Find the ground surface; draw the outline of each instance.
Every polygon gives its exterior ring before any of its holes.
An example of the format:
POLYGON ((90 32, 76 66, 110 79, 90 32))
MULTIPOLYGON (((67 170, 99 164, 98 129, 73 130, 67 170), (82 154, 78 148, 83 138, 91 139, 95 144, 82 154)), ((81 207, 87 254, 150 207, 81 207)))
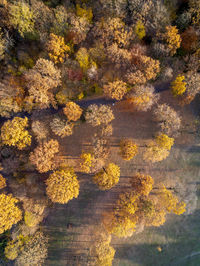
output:
MULTIPOLYGON (((129 180, 135 171, 139 170, 149 174, 154 178, 156 183, 164 182, 168 186, 175 186, 177 194, 188 203, 187 215, 183 215, 179 217, 171 214, 168 218, 166 224, 158 228, 147 228, 142 232, 134 235, 130 238, 124 239, 113 238, 112 244, 116 250, 116 254, 113 266, 140 266, 138 265, 151 266, 186 265, 193 266, 200 265, 200 231, 199 222, 200 214, 199 205, 197 200, 198 188, 198 181, 200 184, 200 165, 199 161, 200 153, 199 139, 197 129, 195 112, 198 106, 194 104, 183 108, 177 105, 177 100, 172 98, 169 91, 162 91, 161 96, 160 103, 166 102, 178 110, 183 117, 183 124, 181 133, 176 140, 169 157, 165 160, 161 162, 153 164, 147 164, 142 160, 143 147, 146 142, 153 137, 156 132, 157 128, 152 118, 152 112, 139 113, 133 112, 124 105, 115 103, 114 107, 110 102, 115 114, 115 119, 113 122, 114 133, 111 139, 111 155, 109 160, 119 165, 121 169, 121 175, 119 183, 111 191, 101 192, 92 182, 92 175, 77 174, 81 183, 79 198, 73 200, 66 205, 54 204, 50 210, 47 218, 44 223, 44 229, 50 238, 49 255, 45 265, 89 265, 87 261, 87 257, 93 234, 94 225, 99 223, 103 211, 111 207, 117 196, 127 185, 129 180), (119 152, 118 145, 121 137, 130 137, 134 139, 140 147, 139 155, 129 162, 122 161, 118 153, 119 152), (159 252, 158 247, 161 248, 159 252)), ((96 130, 85 123, 81 123, 75 130, 73 135, 63 139, 59 139, 61 148, 58 159, 61 158, 71 166, 76 166, 76 161, 80 155, 82 150, 90 149, 91 139, 96 130)), ((48 122, 53 117, 47 113, 45 120, 48 122)))

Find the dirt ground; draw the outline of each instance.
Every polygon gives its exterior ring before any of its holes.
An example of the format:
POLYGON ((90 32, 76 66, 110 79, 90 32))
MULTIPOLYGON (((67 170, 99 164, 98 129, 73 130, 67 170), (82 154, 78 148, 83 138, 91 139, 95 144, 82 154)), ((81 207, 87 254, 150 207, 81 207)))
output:
MULTIPOLYGON (((189 261, 190 257, 190 253, 200 251, 200 246, 196 247, 195 241, 200 234, 200 229, 196 229, 196 225, 197 219, 200 215, 198 211, 199 207, 196 194, 197 190, 196 182, 199 182, 200 172, 199 154, 200 150, 198 143, 199 139, 197 131, 196 117, 194 114, 196 107, 195 103, 189 106, 182 107, 178 106, 178 101, 172 97, 169 91, 163 91, 159 103, 166 102, 176 110, 178 110, 183 119, 181 132, 177 138, 168 158, 161 162, 153 164, 146 164, 141 157, 144 150, 144 144, 154 136, 158 129, 156 124, 153 120, 152 111, 144 112, 136 112, 132 111, 122 104, 118 103, 112 106, 115 115, 115 119, 112 124, 114 129, 113 135, 110 140, 111 144, 111 153, 109 161, 115 163, 120 166, 121 172, 120 181, 115 187, 110 190, 105 192, 99 191, 97 187, 92 183, 92 175, 78 173, 78 177, 80 181, 80 194, 78 198, 71 201, 66 205, 61 205, 57 204, 53 205, 43 226, 50 238, 49 255, 45 265, 88 265, 87 258, 92 241, 94 225, 98 225, 104 210, 111 207, 120 192, 124 190, 128 185, 130 179, 135 172, 139 171, 150 174, 154 179, 156 184, 162 182, 167 185, 172 185, 176 187, 179 194, 188 204, 188 214, 181 217, 177 217, 173 215, 169 216, 165 225, 159 228, 147 228, 142 232, 126 239, 120 239, 113 237, 112 243, 117 252, 113 264, 114 266, 145 265, 200 265, 198 264, 183 264, 189 261), (119 142, 122 137, 126 137, 133 138, 139 146, 139 154, 132 160, 128 162, 122 160, 119 154, 119 142), (156 249, 159 246, 163 247, 161 253, 156 249), (189 246, 184 243, 188 238, 189 246), (183 255, 187 256, 184 261, 183 255)), ((81 123, 74 131, 74 135, 59 140, 60 144, 60 151, 57 159, 63 161, 76 168, 77 162, 82 150, 89 150, 91 146, 91 139, 96 130, 85 123, 81 123)), ((47 121, 53 117, 47 115, 47 121)), ((191 257, 197 259, 198 254, 191 257)))

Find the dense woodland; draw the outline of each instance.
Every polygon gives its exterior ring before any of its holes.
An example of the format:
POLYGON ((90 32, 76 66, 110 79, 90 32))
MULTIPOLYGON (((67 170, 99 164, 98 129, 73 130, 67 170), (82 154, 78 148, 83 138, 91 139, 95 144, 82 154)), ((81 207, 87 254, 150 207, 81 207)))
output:
MULTIPOLYGON (((141 113, 151 113, 152 125, 156 129, 150 140, 139 142, 122 134, 117 145, 117 152, 123 161, 133 162, 139 155, 142 162, 151 167, 170 156, 170 151, 176 143, 176 139, 182 131, 183 115, 181 111, 183 107, 192 104, 200 92, 200 0, 46 0, 0 0, 0 124, 0 172, 0 265, 44 265, 48 254, 49 236, 43 232, 43 225, 50 209, 57 204, 65 204, 77 200, 86 176, 91 184, 95 184, 95 189, 110 192, 119 183, 121 172, 120 165, 111 159, 112 147, 112 138, 116 131, 112 125, 115 118, 114 109, 123 108, 139 117, 141 113), (87 148, 81 145, 81 152, 71 165, 63 154, 64 146, 83 125, 87 125, 88 130, 94 133, 87 148), (176 104, 176 108, 172 107, 168 101, 160 101, 162 90, 169 90, 176 104), (87 104, 88 99, 92 99, 93 103, 87 104)), ((111 242, 113 237, 126 238, 148 227, 160 227, 171 214, 182 215, 188 214, 186 201, 164 182, 157 182, 151 174, 138 168, 123 188, 119 186, 115 201, 109 207, 101 210, 101 218, 95 228, 88 254, 86 264, 78 262, 72 265, 112 265, 116 252, 111 242)))

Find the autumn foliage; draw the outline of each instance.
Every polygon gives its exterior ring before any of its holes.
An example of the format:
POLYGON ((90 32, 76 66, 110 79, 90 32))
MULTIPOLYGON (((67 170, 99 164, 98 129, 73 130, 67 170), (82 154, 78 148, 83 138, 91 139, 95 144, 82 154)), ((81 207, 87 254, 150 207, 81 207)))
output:
POLYGON ((63 109, 64 114, 66 115, 69 121, 76 121, 80 118, 82 113, 82 109, 75 103, 71 101, 69 103, 68 101, 66 105, 63 109))
POLYGON ((6 187, 6 180, 0 173, 0 189, 2 189, 6 187))
POLYGON ((172 56, 173 55, 175 54, 177 49, 180 48, 181 42, 181 37, 179 33, 178 32, 178 28, 177 30, 176 26, 167 26, 166 29, 166 34, 165 32, 164 37, 166 41, 168 47, 172 56))
POLYGON ((118 183, 120 175, 120 170, 119 166, 118 166, 113 163, 109 163, 105 168, 103 166, 103 169, 93 177, 93 182, 98 185, 98 187, 102 190, 108 190, 110 189, 118 183))
POLYGON ((58 153, 59 149, 59 145, 57 140, 55 140, 51 139, 50 141, 42 143, 38 146, 36 147, 34 151, 30 153, 30 157, 29 158, 31 163, 36 166, 37 170, 41 173, 48 172, 46 171, 52 170, 55 168, 55 164, 53 160, 56 153, 58 153))
POLYGON ((53 62, 57 64, 58 63, 63 63, 66 57, 67 58, 68 56, 69 51, 70 53, 70 48, 69 46, 65 44, 64 38, 62 36, 58 36, 51 32, 49 40, 47 44, 47 50, 50 58, 53 62))
POLYGON ((53 172, 46 181, 46 192, 48 196, 52 201, 53 202, 55 202, 63 204, 68 203, 68 201, 78 197, 79 193, 79 182, 78 182, 76 174, 74 172, 73 168, 67 168, 69 169, 64 169, 58 170, 53 172))
POLYGON ((17 202, 19 201, 10 194, 8 195, 4 194, 0 194, 0 234, 9 229, 11 229, 12 225, 18 223, 22 218, 22 212, 16 205, 17 202))
POLYGON ((175 80, 171 83, 172 93, 175 97, 183 94, 186 90, 186 84, 184 75, 178 75, 175 80))
POLYGON ((118 81, 110 82, 106 85, 104 85, 104 94, 109 97, 117 100, 121 100, 126 92, 127 92, 127 88, 126 83, 120 80, 116 80, 118 81))
POLYGON ((122 139, 120 142, 120 153, 122 157, 124 160, 128 160, 128 161, 132 159, 138 152, 138 148, 136 144, 130 139, 122 139))
POLYGON ((29 127, 28 126, 28 118, 26 117, 24 118, 16 117, 11 120, 6 121, 1 128, 1 140, 4 145, 15 146, 20 150, 21 150, 27 146, 30 146, 31 142, 31 135, 29 135, 29 133, 25 128, 29 127))

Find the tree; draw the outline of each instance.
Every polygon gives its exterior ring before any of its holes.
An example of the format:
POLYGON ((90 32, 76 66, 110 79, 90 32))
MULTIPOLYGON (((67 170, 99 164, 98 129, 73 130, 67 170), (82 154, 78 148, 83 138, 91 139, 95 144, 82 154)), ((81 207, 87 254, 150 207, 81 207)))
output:
POLYGON ((55 64, 59 63, 63 63, 66 57, 67 58, 68 56, 69 51, 70 53, 70 48, 69 46, 65 44, 64 38, 62 36, 58 36, 53 33, 51 33, 50 36, 49 41, 48 41, 46 46, 48 53, 48 54, 50 58, 55 64))
POLYGON ((64 204, 69 202, 68 201, 78 197, 79 193, 79 181, 78 183, 77 177, 73 169, 74 168, 68 168, 59 170, 53 172, 46 181, 46 192, 48 196, 52 201, 52 202, 64 204))
POLYGON ((110 246, 111 238, 111 236, 104 233, 105 234, 98 235, 98 238, 93 245, 90 252, 92 257, 94 257, 94 265, 97 266, 112 266, 112 262, 114 258, 115 252, 114 248, 110 246))
POLYGON ((132 55, 132 61, 131 59, 132 64, 129 71, 127 73, 125 77, 128 83, 135 85, 145 84, 148 80, 155 79, 157 75, 160 71, 160 64, 158 60, 155 60, 141 53, 140 49, 137 48, 139 47, 133 47, 131 51, 132 55))
POLYGON ((143 154, 143 156, 144 160, 148 162, 149 161, 153 163, 161 161, 165 159, 169 156, 169 151, 156 143, 155 141, 150 141, 152 142, 149 142, 145 151, 143 154))
POLYGON ((185 77, 184 75, 178 75, 175 80, 171 83, 172 93, 175 97, 178 96, 182 95, 186 90, 186 86, 185 77))
POLYGON ((93 14, 92 12, 92 8, 86 8, 86 6, 87 5, 83 4, 83 9, 78 3, 76 6, 76 10, 77 16, 82 17, 83 17, 90 23, 92 22, 93 14))
POLYGON ((110 189, 118 183, 120 175, 120 167, 114 164, 115 163, 110 163, 104 168, 103 166, 103 169, 93 177, 93 182, 98 185, 98 187, 102 190, 108 190, 110 189))
POLYGON ((127 100, 127 102, 131 104, 137 111, 146 111, 151 108, 153 104, 154 104, 158 101, 159 97, 159 95, 155 93, 154 87, 150 85, 141 85, 139 86, 138 86, 126 96, 127 100))
POLYGON ((154 109, 153 113, 155 121, 159 122, 159 124, 163 133, 169 135, 167 136, 177 133, 180 128, 181 124, 181 119, 177 112, 172 108, 166 104, 160 104, 154 109))
POLYGON ((31 163, 36 166, 37 170, 41 173, 48 172, 46 171, 52 170, 55 168, 55 164, 53 160, 56 153, 58 153, 59 149, 59 144, 57 140, 50 139, 52 140, 48 141, 47 141, 38 145, 32 153, 31 151, 29 158, 31 163))
POLYGON ((114 210, 114 212, 116 216, 120 216, 129 217, 130 215, 134 215, 135 213, 138 209, 138 196, 136 193, 132 192, 124 192, 126 193, 122 193, 119 195, 119 199, 117 201, 116 206, 114 210))
POLYGON ((44 123, 40 121, 36 120, 37 121, 33 121, 31 127, 33 132, 35 136, 37 141, 40 142, 43 140, 45 140, 48 134, 48 132, 47 128, 46 128, 44 123))
POLYGON ((78 61, 81 68, 84 72, 88 69, 89 69, 90 65, 90 61, 89 54, 86 48, 81 47, 76 54, 76 60, 78 61))
POLYGON ((48 239, 42 232, 38 231, 32 236, 31 236, 29 241, 27 241, 27 242, 22 249, 21 254, 17 257, 16 261, 16 265, 18 266, 23 265, 40 265, 44 264, 44 262, 48 254, 47 243, 48 243, 48 239))
POLYGON ((177 49, 180 48, 181 42, 181 37, 179 33, 178 32, 178 28, 177 30, 176 26, 166 26, 166 34, 165 32, 164 37, 166 41, 168 47, 172 56, 175 54, 177 49))
POLYGON ((15 146, 20 150, 21 150, 27 146, 30 146, 31 144, 31 136, 27 130, 24 129, 27 127, 28 127, 28 118, 26 117, 24 118, 16 117, 11 120, 6 121, 1 128, 1 140, 4 145, 15 146))
POLYGON ((1 234, 5 231, 11 228, 13 224, 17 224, 22 218, 22 212, 16 205, 17 202, 18 204, 18 200, 11 195, 12 194, 7 195, 3 194, 0 194, 0 234, 1 234))
POLYGON ((181 35, 182 43, 181 41, 181 46, 184 50, 188 52, 192 52, 196 50, 198 42, 198 36, 196 32, 193 27, 190 27, 186 29, 181 35))
POLYGON ((127 88, 126 83, 120 80, 116 80, 118 81, 110 82, 106 85, 105 84, 103 88, 104 90, 104 94, 109 97, 117 100, 121 100, 126 92, 127 92, 127 88))
POLYGON ((59 69, 57 69, 51 61, 42 58, 38 59, 34 67, 30 70, 26 71, 24 76, 27 83, 28 88, 29 96, 34 101, 35 105, 42 109, 43 108, 47 108, 51 103, 54 107, 55 105, 55 101, 54 96, 51 90, 61 84, 61 73, 59 69))
POLYGON ((86 112, 85 117, 86 121, 92 125, 93 126, 97 126, 103 124, 107 124, 111 122, 114 118, 114 116, 112 110, 109 106, 104 105, 100 105, 98 106, 95 104, 91 104, 88 108, 86 112))
POLYGON ((65 107, 63 109, 64 114, 66 115, 69 121, 76 121, 81 117, 82 113, 82 108, 81 110, 80 106, 75 103, 71 101, 70 101, 68 102, 67 102, 65 107))
POLYGON ((143 196, 141 195, 148 196, 151 191, 152 191, 154 182, 153 178, 149 175, 139 174, 141 173, 137 173, 132 177, 131 181, 131 185, 133 189, 133 192, 138 195, 143 196))
POLYGON ((0 189, 2 189, 6 187, 6 180, 0 173, 0 189))
POLYGON ((32 32, 34 32, 34 24, 35 18, 34 14, 29 5, 22 1, 17 1, 12 4, 9 5, 9 19, 12 26, 18 30, 22 37, 24 37, 24 34, 32 32))
POLYGON ((131 160, 138 152, 138 146, 130 139, 122 139, 120 142, 120 153, 123 159, 126 160, 131 160))
POLYGON ((158 193, 159 202, 161 210, 163 208, 168 212, 172 212, 178 215, 180 215, 186 211, 185 208, 186 204, 183 202, 179 202, 178 198, 174 195, 173 195, 171 191, 169 191, 163 184, 163 187, 158 193))
POLYGON ((135 231, 136 225, 136 220, 129 218, 131 217, 123 216, 115 216, 113 211, 109 213, 104 213, 104 216, 102 222, 106 230, 109 234, 113 234, 118 237, 128 237, 132 236, 133 232, 135 231))
POLYGON ((95 39, 99 39, 105 46, 108 46, 114 43, 121 47, 127 47, 130 41, 133 36, 133 32, 131 28, 127 29, 125 26, 125 24, 122 20, 122 19, 114 17, 110 17, 106 20, 102 19, 102 20, 97 22, 95 27, 93 28, 93 32, 95 39))
POLYGON ((158 135, 155 139, 156 143, 161 147, 167 150, 171 150, 172 145, 173 147, 174 142, 174 138, 171 138, 169 137, 165 134, 162 134, 158 135))
POLYGON ((64 120, 62 120, 58 117, 57 117, 55 118, 54 118, 50 124, 51 129, 54 133, 56 135, 61 136, 59 137, 63 138, 67 136, 69 136, 73 134, 73 124, 68 122, 64 120))
POLYGON ((81 161, 80 166, 82 172, 86 173, 90 173, 91 169, 91 168, 93 165, 94 161, 94 157, 91 153, 87 153, 83 152, 81 155, 80 159, 81 157, 81 161))

